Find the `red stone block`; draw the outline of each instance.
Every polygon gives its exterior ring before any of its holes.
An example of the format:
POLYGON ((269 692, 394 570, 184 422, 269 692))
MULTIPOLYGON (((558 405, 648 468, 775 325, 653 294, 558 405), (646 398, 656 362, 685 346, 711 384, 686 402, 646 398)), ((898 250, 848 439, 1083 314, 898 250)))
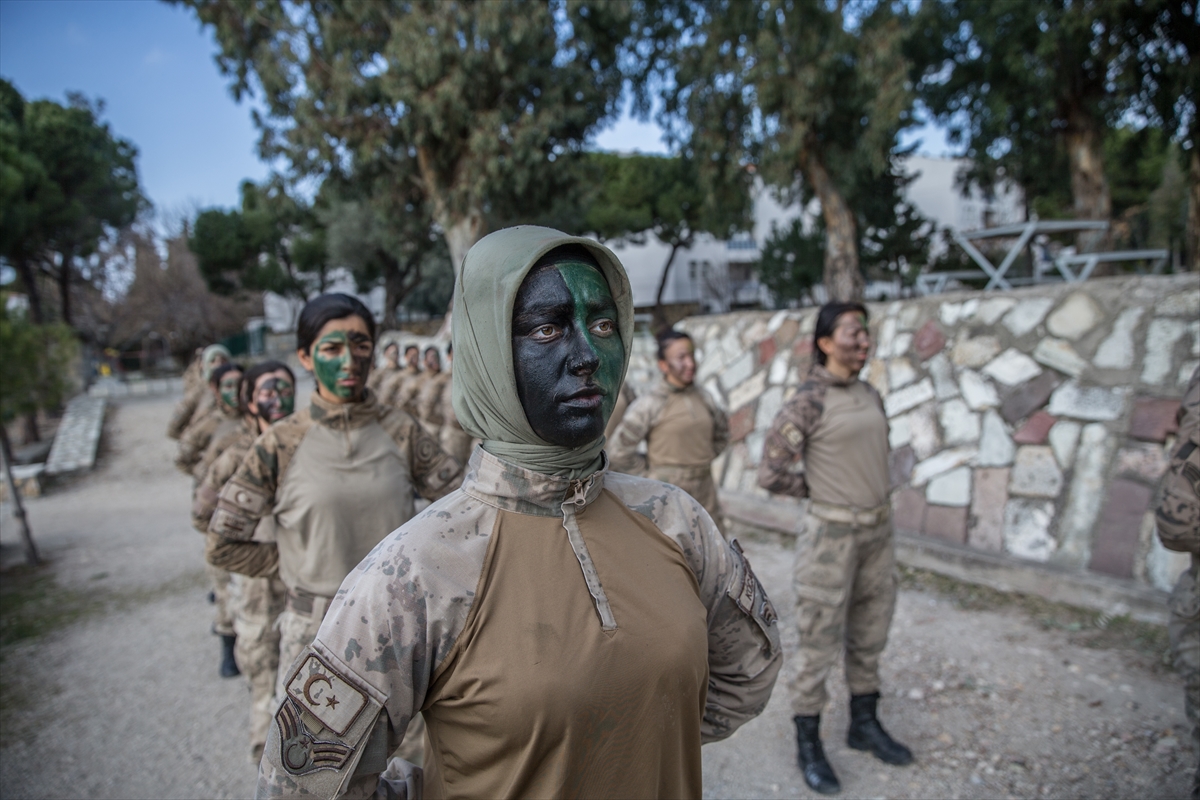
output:
POLYGON ((777 348, 774 338, 768 338, 758 342, 758 365, 764 365, 774 358, 777 348))
POLYGON ((805 336, 797 339, 793 347, 793 352, 795 356, 800 357, 809 356, 812 352, 812 341, 811 337, 805 336))
POLYGON ((1040 375, 1022 384, 1014 390, 1003 400, 1000 411, 1002 417, 1012 425, 1046 404, 1053 392, 1062 381, 1054 370, 1046 370, 1040 375))
POLYGON ((1022 427, 1014 434, 1013 441, 1019 444, 1042 444, 1046 442, 1049 430, 1058 419, 1044 411, 1038 411, 1030 417, 1022 427))
POLYGON ((890 483, 893 488, 907 485, 916 462, 916 458, 912 447, 906 445, 889 453, 889 465, 890 483))
POLYGON ((893 524, 895 529, 911 533, 919 533, 923 530, 926 502, 923 492, 913 489, 906 489, 894 494, 892 499, 893 515, 893 524))
POLYGON ((1164 442, 1168 435, 1178 430, 1176 415, 1181 403, 1178 400, 1144 397, 1135 400, 1130 422, 1129 437, 1145 441, 1164 442))
POLYGON ((1133 577, 1134 558, 1139 544, 1139 535, 1143 517, 1152 499, 1153 489, 1121 477, 1112 481, 1109 487, 1106 503, 1094 535, 1094 542, 1089 568, 1094 571, 1121 577, 1133 577))
POLYGON ((929 320, 915 335, 912 345, 920 360, 925 361, 942 350, 947 340, 939 327, 933 320, 929 320))
POLYGON ((797 321, 792 319, 786 319, 775 333, 774 337, 778 350, 787 349, 793 346, 799 330, 799 325, 797 321))
POLYGON ((923 533, 928 536, 957 544, 965 544, 966 536, 968 509, 964 507, 951 507, 930 504, 926 507, 923 533))
POLYGON ((753 430, 757 405, 757 400, 742 407, 729 417, 730 439, 735 442, 743 440, 753 430))

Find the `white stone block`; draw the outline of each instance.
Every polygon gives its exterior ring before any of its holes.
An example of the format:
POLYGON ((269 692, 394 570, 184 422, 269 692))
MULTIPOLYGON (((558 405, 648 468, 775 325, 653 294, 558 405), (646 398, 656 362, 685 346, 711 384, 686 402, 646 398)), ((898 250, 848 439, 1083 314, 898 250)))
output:
POLYGON ((1091 421, 1103 421, 1119 419, 1124 408, 1126 389, 1122 387, 1082 387, 1073 380, 1064 384, 1054 391, 1049 401, 1048 410, 1051 415, 1091 421))
POLYGON ((889 447, 894 450, 906 446, 911 442, 910 415, 901 415, 889 420, 889 447))
POLYGON ((1051 298, 1031 298, 1022 301, 1003 317, 1002 322, 1015 336, 1021 336, 1033 330, 1043 319, 1054 303, 1051 298))
POLYGON ((1102 507, 1106 468, 1111 457, 1112 442, 1103 424, 1093 423, 1083 427, 1075 459, 1074 472, 1067 501, 1060 519, 1058 534, 1060 558, 1071 568, 1084 568, 1090 557, 1090 536, 1096 519, 1102 507))
POLYGON ((1187 328, 1192 340, 1192 344, 1190 352, 1191 356, 1200 356, 1200 319, 1188 324, 1187 328))
POLYGON ((1076 422, 1064 419, 1056 422, 1051 428, 1048 434, 1049 444, 1060 467, 1065 470, 1070 468, 1073 461, 1079 436, 1082 426, 1076 422))
POLYGON ((980 438, 980 420, 978 414, 972 412, 962 399, 953 399, 943 403, 939 411, 939 418, 944 435, 944 440, 946 445, 965 444, 970 444, 978 442, 980 438))
POLYGON ((729 404, 731 412, 736 410, 758 398, 764 391, 766 384, 766 371, 761 370, 750 378, 729 392, 729 404))
POLYGON ((935 397, 933 386, 930 378, 925 378, 919 382, 908 386, 898 391, 891 392, 885 400, 885 408, 888 418, 909 410, 935 397))
POLYGON ((951 359, 956 366, 977 368, 986 364, 994 358, 1002 349, 999 340, 993 336, 981 336, 976 338, 961 339, 955 343, 951 351, 951 359))
POLYGON ((747 465, 756 467, 761 460, 765 439, 766 429, 755 431, 747 435, 745 441, 747 453, 747 465))
POLYGON ((1093 361, 1096 367, 1110 369, 1127 369, 1133 365, 1135 350, 1133 334, 1144 310, 1141 306, 1124 309, 1114 322, 1112 330, 1099 346, 1093 361))
POLYGON ((871 359, 860 372, 859 379, 870 383, 882 397, 886 398, 890 390, 888 378, 887 362, 879 359, 871 359))
POLYGON ((947 327, 954 327, 958 322, 962 313, 963 303, 944 303, 940 304, 939 313, 939 317, 943 325, 947 327))
POLYGON ((894 391, 908 385, 916 379, 918 374, 907 357, 894 358, 888 362, 887 368, 890 390, 894 391))
POLYGON ((959 388, 954 379, 953 367, 944 353, 938 353, 929 360, 926 365, 934 384, 936 397, 940 400, 950 399, 959 395, 959 388))
POLYGON ((1186 387, 1195 371, 1200 367, 1200 361, 1189 361, 1182 364, 1177 376, 1177 385, 1181 387, 1186 387))
POLYGON ((762 430, 768 429, 781 409, 783 401, 783 387, 775 386, 765 390, 760 397, 755 416, 755 429, 762 430))
POLYGON ((959 467, 973 463, 978 455, 978 449, 974 447, 959 447, 945 450, 916 464, 910 480, 910 485, 917 487, 922 486, 933 478, 959 467))
POLYGON ((787 318, 788 314, 787 310, 781 310, 774 314, 770 319, 767 325, 767 329, 768 333, 773 334, 779 329, 787 318))
POLYGON ((878 335, 876 341, 876 348, 875 357, 882 359, 889 359, 892 355, 892 346, 896 330, 896 319, 888 317, 884 320, 880 326, 878 335))
POLYGON ((1010 298, 991 298, 980 303, 976 311, 975 317, 981 321, 984 325, 993 325, 1016 304, 1016 301, 1010 298))
POLYGON ((755 362, 755 357, 753 353, 747 351, 729 365, 720 377, 721 382, 726 391, 731 391, 749 378, 754 370, 755 362))
POLYGON ((733 446, 729 452, 728 462, 722 485, 724 488, 732 490, 740 490, 742 476, 745 470, 745 460, 744 447, 733 446))
POLYGON ((1190 566, 1190 554, 1170 551, 1163 547, 1156 534, 1150 538, 1151 543, 1146 559, 1146 568, 1147 576, 1151 584, 1162 591, 1171 592, 1178 580, 1180 574, 1190 566))
POLYGON ((1155 306, 1156 313, 1172 316, 1181 316, 1192 319, 1200 317, 1200 290, 1174 292, 1163 299, 1155 306))
POLYGON ((905 332, 906 333, 897 333, 893 341, 892 352, 893 356, 901 356, 908 352, 913 338, 913 334, 905 332))
POLYGON ((1147 333, 1145 354, 1141 379, 1145 383, 1153 385, 1161 384, 1171 373, 1173 351, 1175 344, 1186 332, 1187 326, 1183 321, 1172 318, 1156 318, 1150 322, 1147 333))
POLYGON ((1063 476, 1050 447, 1038 445, 1018 447, 1011 474, 1009 490, 1011 495, 1049 498, 1057 497, 1062 488, 1063 476))
POLYGON ((978 465, 982 467, 1002 467, 1010 465, 1013 461, 1015 450, 1015 446, 1003 420, 996 411, 988 409, 983 416, 979 450, 978 465))
POLYGON ((917 460, 928 458, 942 449, 941 437, 936 417, 937 404, 933 402, 927 402, 912 411, 909 415, 910 442, 917 460))
POLYGON ((1070 295, 1046 320, 1047 330, 1055 336, 1074 341, 1093 328, 1102 318, 1101 311, 1086 293, 1079 291, 1070 295))
POLYGON ((1014 348, 1009 348, 983 368, 983 372, 1006 386, 1016 386, 1040 374, 1042 370, 1031 358, 1014 348))
POLYGON ((999 399, 994 386, 979 374, 971 370, 963 370, 960 375, 959 382, 963 397, 971 409, 976 411, 999 406, 999 399))
POLYGON ((788 358, 786 354, 782 353, 774 358, 769 369, 768 382, 773 385, 782 385, 786 380, 788 369, 788 358))
POLYGON ((910 302, 902 308, 897 318, 898 326, 899 330, 906 330, 910 331, 916 329, 920 318, 920 306, 914 302, 910 302))
POLYGON ((1047 501, 1011 499, 1006 504, 1003 537, 1006 551, 1015 556, 1041 562, 1047 561, 1056 549, 1056 543, 1050 532, 1050 527, 1053 517, 1053 504, 1047 501))
POLYGON ((965 465, 931 479, 926 489, 926 498, 929 503, 948 506, 963 507, 968 505, 970 501, 971 469, 965 465))
POLYGON ((1033 358, 1040 363, 1072 377, 1078 378, 1087 366, 1087 362, 1077 354, 1072 346, 1064 340, 1048 337, 1039 342, 1033 353, 1033 358))

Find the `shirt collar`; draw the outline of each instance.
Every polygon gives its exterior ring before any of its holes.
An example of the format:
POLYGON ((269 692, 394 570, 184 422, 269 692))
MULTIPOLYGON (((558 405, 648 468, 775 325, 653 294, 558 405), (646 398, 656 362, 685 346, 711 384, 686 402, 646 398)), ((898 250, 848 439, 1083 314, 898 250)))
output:
POLYGON ((466 494, 496 508, 537 516, 562 516, 563 504, 579 496, 585 506, 593 502, 603 489, 605 474, 608 468, 608 456, 604 453, 602 467, 591 475, 575 480, 560 476, 552 476, 532 471, 502 459, 486 451, 481 447, 476 447, 469 461, 462 488, 466 494))

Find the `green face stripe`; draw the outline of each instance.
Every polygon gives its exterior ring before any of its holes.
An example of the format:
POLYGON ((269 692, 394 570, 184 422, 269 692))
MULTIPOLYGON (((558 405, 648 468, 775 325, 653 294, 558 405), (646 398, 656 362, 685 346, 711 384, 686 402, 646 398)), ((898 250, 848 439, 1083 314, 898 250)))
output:
POLYGON ((351 340, 347 332, 339 330, 325 335, 314 345, 313 351, 314 371, 316 379, 330 393, 342 399, 352 399, 356 393, 356 387, 341 385, 340 381, 350 378, 353 360, 351 340), (340 343, 342 347, 339 356, 328 358, 323 356, 321 346, 327 343, 340 343))
POLYGON ((219 395, 222 402, 230 409, 235 410, 239 407, 238 394, 238 387, 240 380, 240 373, 233 373, 237 376, 231 378, 228 374, 222 377, 218 385, 219 395))
POLYGON ((610 417, 617 401, 624 358, 624 348, 617 326, 617 309, 610 290, 603 276, 595 267, 585 263, 567 262, 558 264, 558 269, 574 301, 576 325, 584 334, 600 362, 593 380, 606 391, 602 405, 605 421, 610 417))

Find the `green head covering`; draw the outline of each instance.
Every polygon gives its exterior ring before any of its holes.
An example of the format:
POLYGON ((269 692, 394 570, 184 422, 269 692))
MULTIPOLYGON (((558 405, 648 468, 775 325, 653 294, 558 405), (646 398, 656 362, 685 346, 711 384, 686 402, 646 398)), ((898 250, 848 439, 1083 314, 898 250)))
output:
POLYGON ((617 323, 624 350, 622 381, 629 361, 634 329, 632 294, 625 270, 613 252, 592 239, 570 236, 554 229, 536 226, 519 226, 494 232, 476 243, 466 256, 455 285, 452 324, 454 357, 453 404, 459 423, 467 433, 483 440, 483 447, 494 455, 536 472, 578 478, 598 470, 605 436, 576 449, 553 445, 540 438, 530 426, 518 396, 512 354, 512 314, 517 293, 526 275, 542 256, 564 245, 580 245, 596 259, 617 306, 617 323))
POLYGON ((232 357, 230 351, 224 346, 220 344, 214 344, 204 348, 201 358, 202 372, 203 378, 206 383, 209 381, 214 366, 213 362, 218 356, 224 357, 227 362, 232 362, 232 357))

